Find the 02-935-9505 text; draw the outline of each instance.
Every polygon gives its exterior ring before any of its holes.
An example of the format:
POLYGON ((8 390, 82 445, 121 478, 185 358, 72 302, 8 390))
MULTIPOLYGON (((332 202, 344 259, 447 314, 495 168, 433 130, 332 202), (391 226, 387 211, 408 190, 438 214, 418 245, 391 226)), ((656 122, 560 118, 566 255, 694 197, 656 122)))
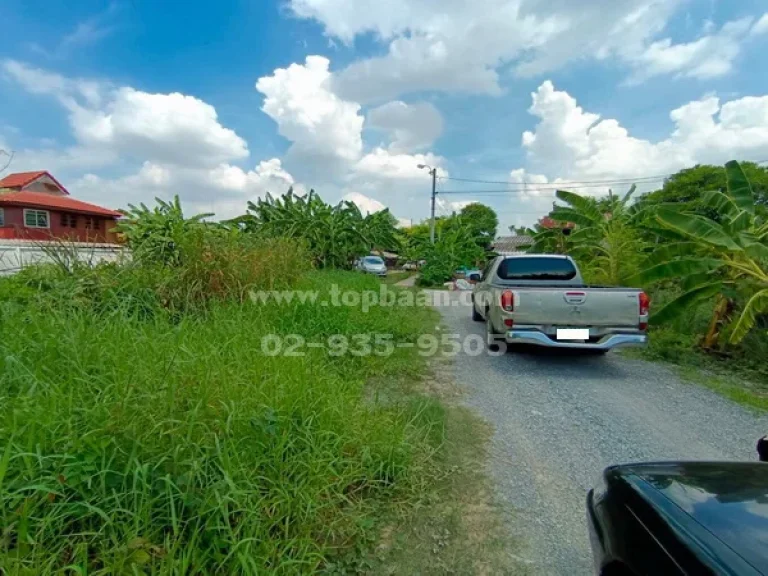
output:
POLYGON ((285 335, 271 334, 264 336, 261 341, 261 352, 267 356, 291 356, 296 357, 305 355, 307 350, 316 349, 324 350, 329 356, 342 356, 348 354, 355 356, 389 356, 399 349, 416 349, 420 356, 429 357, 437 355, 454 356, 460 353, 470 356, 478 356, 484 354, 492 356, 504 355, 506 346, 503 341, 498 342, 498 349, 491 349, 487 346, 485 338, 477 334, 471 334, 463 337, 458 334, 422 334, 414 341, 396 341, 393 334, 375 334, 367 333, 350 335, 337 334, 310 341, 298 334, 289 334, 285 335))

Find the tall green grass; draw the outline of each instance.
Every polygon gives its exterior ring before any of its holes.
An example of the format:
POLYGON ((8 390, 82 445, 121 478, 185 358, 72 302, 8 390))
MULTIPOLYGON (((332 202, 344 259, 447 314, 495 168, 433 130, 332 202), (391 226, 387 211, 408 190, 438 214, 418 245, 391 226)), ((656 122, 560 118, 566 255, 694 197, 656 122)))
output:
POLYGON ((429 310, 381 306, 365 314, 358 308, 322 307, 318 304, 255 305, 243 297, 249 286, 327 288, 332 281, 347 289, 378 289, 378 280, 351 273, 308 272, 298 246, 258 246, 241 253, 231 246, 211 251, 206 243, 196 263, 171 271, 143 265, 109 266, 93 270, 40 270, 0 282, 0 331, 0 550, 0 565, 12 574, 84 573, 97 574, 251 574, 269 571, 285 574, 313 572, 347 560, 370 534, 377 509, 390 498, 404 499, 420 480, 421 466, 437 416, 419 405, 379 404, 363 395, 366 377, 419 369, 422 361, 410 350, 397 350, 391 358, 326 355, 325 351, 306 349, 301 357, 265 356, 260 349, 264 334, 297 334, 316 342, 334 334, 385 333, 413 341, 432 318, 429 310), (246 263, 251 273, 226 261, 230 259, 246 263))

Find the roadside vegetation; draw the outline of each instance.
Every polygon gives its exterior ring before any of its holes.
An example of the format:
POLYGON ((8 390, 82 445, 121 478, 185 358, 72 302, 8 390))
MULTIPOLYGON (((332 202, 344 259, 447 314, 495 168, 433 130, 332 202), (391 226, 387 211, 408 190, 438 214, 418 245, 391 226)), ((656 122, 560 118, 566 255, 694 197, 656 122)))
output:
POLYGON ((730 162, 725 167, 701 166, 682 171, 667 180, 662 189, 642 196, 632 203, 634 188, 624 194, 597 199, 559 190, 556 195, 561 202, 548 216, 560 226, 535 230, 530 250, 571 254, 577 259, 589 283, 642 286, 652 296, 651 345, 641 353, 644 357, 704 368, 714 374, 726 371, 739 374, 755 382, 746 393, 759 406, 768 398, 768 367, 765 362, 768 345, 768 170, 755 164, 730 162))
POLYGON ((386 284, 397 284, 397 283, 407 279, 416 274, 416 271, 388 271, 386 277, 382 278, 382 282, 386 284))
POLYGON ((409 261, 425 260, 425 264, 419 271, 418 285, 427 287, 440 286, 452 279, 456 270, 462 266, 469 267, 483 265, 488 257, 491 243, 495 239, 498 223, 497 214, 490 208, 477 202, 466 206, 459 212, 436 220, 435 244, 431 244, 429 222, 424 222, 406 229, 402 232, 403 251, 409 261))
POLYGON ((426 371, 425 360, 412 348, 395 348, 391 356, 332 355, 321 349, 301 348, 292 355, 265 355, 262 337, 299 335, 309 342, 327 342, 332 335, 391 334, 394 342, 411 341, 436 326, 435 311, 417 307, 322 307, 319 303, 253 304, 250 290, 309 289, 378 290, 378 279, 335 269, 354 253, 387 241, 385 224, 380 232, 349 205, 329 209, 312 196, 267 201, 241 220, 225 225, 208 223, 201 217, 185 218, 177 201, 130 208, 120 228, 134 255, 130 261, 91 268, 64 259, 56 265, 35 266, 0 281, 0 367, 0 565, 8 574, 166 574, 343 573, 369 569, 367 558, 387 518, 404 518, 447 475, 444 455, 445 413, 439 399, 415 392, 379 394, 369 383, 394 378, 417 381, 426 371), (293 210, 328 218, 324 229, 290 225, 280 215, 293 210))

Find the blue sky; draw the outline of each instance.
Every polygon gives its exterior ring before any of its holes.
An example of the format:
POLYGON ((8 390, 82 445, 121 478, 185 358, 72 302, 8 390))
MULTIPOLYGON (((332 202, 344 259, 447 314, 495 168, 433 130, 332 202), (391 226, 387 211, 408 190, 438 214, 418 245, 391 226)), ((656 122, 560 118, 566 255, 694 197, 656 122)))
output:
MULTIPOLYGON (((78 197, 112 207, 179 194, 190 212, 215 210, 222 218, 243 212, 247 200, 294 186, 300 192, 313 187, 331 202, 348 197, 369 211, 386 206, 404 220, 419 220, 428 214, 429 177, 415 167, 421 162, 439 167, 440 176, 499 181, 495 186, 440 180, 441 190, 512 189, 511 194, 442 196, 440 210, 444 214, 472 200, 489 203, 499 212, 503 225, 531 223, 550 206, 556 182, 602 182, 669 173, 697 162, 723 162, 733 157, 768 161, 768 9, 763 0, 582 0, 475 0, 308 0, 163 3, 139 0, 119 1, 4 0, 4 33, 0 48, 0 149, 15 152, 11 170, 49 169, 78 197)), ((606 193, 608 184, 579 190, 594 195, 606 193)))

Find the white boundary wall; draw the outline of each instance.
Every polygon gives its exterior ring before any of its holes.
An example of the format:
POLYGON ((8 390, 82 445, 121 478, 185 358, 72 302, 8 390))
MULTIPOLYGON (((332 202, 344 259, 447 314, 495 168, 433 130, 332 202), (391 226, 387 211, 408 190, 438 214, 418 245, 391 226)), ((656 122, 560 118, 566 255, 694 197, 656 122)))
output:
POLYGON ((69 262, 74 256, 78 261, 93 265, 103 262, 114 262, 130 257, 129 251, 121 245, 106 243, 67 242, 51 241, 7 240, 0 239, 0 276, 14 274, 26 266, 38 263, 69 262))

